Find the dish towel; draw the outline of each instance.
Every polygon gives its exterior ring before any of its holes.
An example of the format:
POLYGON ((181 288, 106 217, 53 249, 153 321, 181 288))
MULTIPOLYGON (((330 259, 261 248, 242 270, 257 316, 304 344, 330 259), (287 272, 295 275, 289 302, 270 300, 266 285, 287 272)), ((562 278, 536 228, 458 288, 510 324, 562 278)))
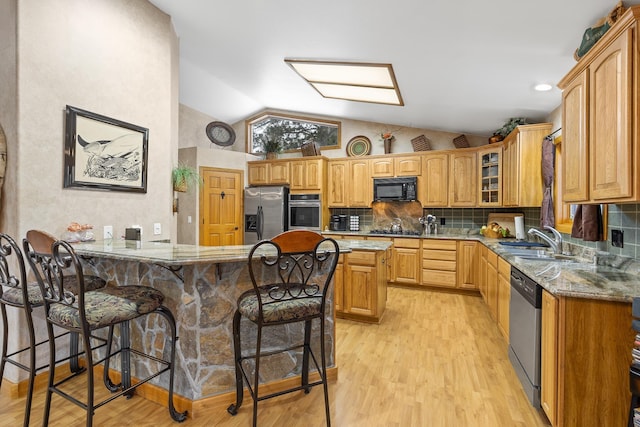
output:
POLYGON ((552 194, 552 188, 554 175, 555 147, 552 137, 548 136, 544 138, 542 145, 542 174, 544 189, 543 197, 540 214, 540 227, 543 228, 546 226, 554 227, 555 225, 554 208, 552 194))
POLYGON ((571 237, 580 238, 585 241, 599 241, 604 240, 602 214, 600 205, 578 205, 574 216, 571 237))

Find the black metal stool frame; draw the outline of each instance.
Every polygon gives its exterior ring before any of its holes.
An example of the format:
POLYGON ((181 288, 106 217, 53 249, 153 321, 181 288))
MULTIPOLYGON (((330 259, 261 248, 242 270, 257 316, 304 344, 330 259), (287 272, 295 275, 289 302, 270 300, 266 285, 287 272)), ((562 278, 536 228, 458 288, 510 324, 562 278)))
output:
POLYGON ((330 427, 330 412, 326 369, 325 324, 326 296, 338 261, 339 249, 335 240, 323 237, 317 233, 303 230, 297 230, 283 233, 270 241, 259 242, 250 251, 248 265, 253 288, 240 296, 238 300, 239 307, 245 297, 255 296, 259 308, 257 319, 250 319, 257 327, 256 352, 242 357, 241 346, 240 324, 243 314, 239 308, 235 312, 233 322, 234 353, 236 370, 236 402, 228 407, 227 411, 235 416, 243 401, 243 380, 246 384, 253 401, 253 426, 257 426, 257 405, 259 401, 301 390, 308 394, 313 386, 323 385, 324 393, 326 424, 330 427), (299 386, 261 396, 259 394, 259 371, 261 358, 296 349, 303 349, 301 382, 299 386), (304 343, 262 353, 262 328, 286 324, 304 321, 304 343), (276 304, 293 299, 321 298, 320 309, 309 314, 283 320, 268 320, 264 318, 264 308, 270 304, 276 304), (278 271, 276 281, 265 285, 259 285, 253 261, 263 265, 275 267, 278 271), (312 322, 315 318, 320 320, 320 364, 311 348, 312 322), (325 281, 320 286, 313 280, 317 264, 327 263, 325 281), (255 360, 254 384, 243 366, 243 361, 251 359, 255 360), (309 360, 310 356, 320 377, 319 381, 309 382, 309 360), (280 241, 279 236, 287 236, 280 241), (296 240, 293 244, 289 239, 296 240))
MULTIPOLYGON (((6 363, 11 364, 29 373, 28 386, 26 397, 24 419, 23 423, 25 427, 29 425, 35 378, 37 373, 49 367, 48 363, 40 366, 36 365, 36 349, 49 341, 47 339, 36 342, 32 312, 34 308, 45 306, 43 302, 33 303, 29 298, 26 268, 22 252, 16 242, 8 234, 0 233, 0 311, 3 327, 3 343, 0 361, 0 387, 2 383, 6 363), (16 308, 23 312, 26 320, 26 330, 29 340, 29 345, 8 354, 8 339, 9 335, 8 326, 7 306, 16 308), (22 304, 4 300, 2 287, 20 289, 22 304), (18 361, 16 357, 29 350, 29 362, 28 366, 18 361), (14 267, 19 270, 18 275, 12 273, 14 267), (14 266, 9 265, 10 258, 14 260, 14 266)), ((56 363, 70 361, 70 369, 72 373, 77 374, 84 372, 84 368, 79 366, 78 357, 85 352, 78 352, 78 335, 71 332, 70 339, 70 355, 56 360, 56 363)), ((70 332, 64 332, 54 336, 54 340, 69 335, 70 332)), ((104 339, 99 347, 107 344, 104 339)))
MULTIPOLYGON (((144 314, 157 314, 164 318, 170 330, 164 332, 170 340, 170 354, 167 360, 154 357, 131 347, 129 340, 129 320, 122 321, 109 325, 105 356, 95 361, 91 351, 87 351, 84 356, 87 364, 87 390, 86 403, 63 391, 59 387, 77 375, 69 375, 55 383, 55 342, 49 339, 50 349, 49 379, 46 398, 43 425, 48 425, 53 393, 59 395, 81 407, 87 412, 86 426, 91 427, 93 423, 93 415, 96 409, 121 396, 131 397, 135 389, 165 372, 170 372, 170 381, 168 393, 168 409, 173 421, 181 422, 186 419, 187 412, 179 412, 175 409, 173 395, 175 356, 175 347, 177 340, 175 320, 170 310, 161 305, 154 310, 144 314), (131 353, 154 361, 164 366, 134 384, 131 384, 130 361, 131 353), (105 362, 103 378, 106 386, 113 395, 95 404, 94 391, 94 378, 93 367, 105 362), (108 375, 110 359, 117 354, 121 355, 122 380, 120 384, 113 384, 108 375), (121 348, 112 352, 113 330, 116 325, 120 326, 121 340, 121 348)), ((85 307, 85 285, 80 261, 71 245, 64 241, 53 242, 51 258, 32 250, 30 254, 40 267, 36 271, 44 276, 39 282, 43 294, 46 313, 48 334, 52 337, 54 324, 79 335, 85 348, 91 348, 91 339, 103 339, 94 334, 87 320, 84 309, 78 309, 81 327, 72 327, 68 325, 54 322, 49 315, 51 307, 56 304, 73 305, 77 307, 85 307), (75 271, 78 284, 78 295, 73 295, 65 290, 62 271, 71 268, 75 271)))

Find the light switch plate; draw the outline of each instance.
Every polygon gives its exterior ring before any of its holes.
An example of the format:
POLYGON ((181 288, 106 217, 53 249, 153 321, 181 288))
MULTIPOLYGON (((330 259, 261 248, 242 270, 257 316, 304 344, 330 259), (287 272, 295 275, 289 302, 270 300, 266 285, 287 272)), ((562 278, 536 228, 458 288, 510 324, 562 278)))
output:
POLYGON ((160 235, 162 232, 162 228, 161 223, 154 223, 153 227, 155 228, 153 229, 154 235, 160 235))
POLYGON ((103 227, 103 239, 112 239, 113 237, 113 226, 109 225, 103 227))

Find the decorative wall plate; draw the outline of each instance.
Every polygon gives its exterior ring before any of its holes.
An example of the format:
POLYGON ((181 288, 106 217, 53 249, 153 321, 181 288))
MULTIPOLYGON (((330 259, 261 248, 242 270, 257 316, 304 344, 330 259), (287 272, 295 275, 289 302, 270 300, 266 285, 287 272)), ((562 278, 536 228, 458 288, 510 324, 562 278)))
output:
POLYGON ((215 121, 208 124, 206 128, 206 135, 211 141, 217 145, 222 146, 229 146, 234 144, 236 136, 235 132, 231 126, 223 122, 215 121))
POLYGON ((346 147, 346 152, 348 156, 358 157, 361 156, 369 155, 371 151, 371 141, 365 136, 356 136, 351 139, 348 143, 346 147))

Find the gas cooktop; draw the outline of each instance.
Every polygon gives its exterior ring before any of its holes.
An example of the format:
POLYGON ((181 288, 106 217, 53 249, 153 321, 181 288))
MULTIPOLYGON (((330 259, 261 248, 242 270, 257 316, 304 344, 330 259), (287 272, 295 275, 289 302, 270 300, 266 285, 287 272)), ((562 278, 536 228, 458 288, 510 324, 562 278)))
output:
POLYGON ((420 236, 422 233, 418 231, 408 230, 404 230, 401 232, 392 232, 391 230, 387 229, 373 229, 369 231, 369 234, 375 234, 396 235, 403 235, 416 236, 420 236))

